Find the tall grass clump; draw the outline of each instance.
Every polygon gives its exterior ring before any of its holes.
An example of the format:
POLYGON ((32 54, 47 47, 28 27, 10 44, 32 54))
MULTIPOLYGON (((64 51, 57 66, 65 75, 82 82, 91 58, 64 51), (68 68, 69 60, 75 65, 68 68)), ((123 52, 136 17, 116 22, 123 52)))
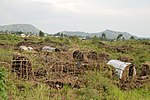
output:
POLYGON ((4 68, 0 68, 0 99, 3 100, 7 100, 8 98, 6 90, 5 79, 5 72, 4 68))

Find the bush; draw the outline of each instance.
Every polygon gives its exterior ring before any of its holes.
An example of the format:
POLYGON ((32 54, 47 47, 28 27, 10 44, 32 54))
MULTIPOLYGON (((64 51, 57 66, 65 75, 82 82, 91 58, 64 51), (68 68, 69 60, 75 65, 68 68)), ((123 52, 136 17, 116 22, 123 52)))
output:
POLYGON ((7 96, 6 87, 4 77, 5 79, 5 72, 3 68, 0 68, 0 99, 3 100, 7 100, 8 97, 7 96))
POLYGON ((0 34, 0 42, 8 44, 13 44, 17 43, 23 39, 21 37, 14 34, 0 34))

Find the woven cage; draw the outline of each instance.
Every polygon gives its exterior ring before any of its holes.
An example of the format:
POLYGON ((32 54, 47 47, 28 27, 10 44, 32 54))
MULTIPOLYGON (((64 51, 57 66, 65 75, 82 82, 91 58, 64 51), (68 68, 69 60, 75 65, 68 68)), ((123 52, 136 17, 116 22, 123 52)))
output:
POLYGON ((136 77, 136 73, 135 66, 131 64, 129 65, 124 69, 121 80, 125 81, 128 80, 134 80, 136 77))
POLYGON ((12 68, 12 72, 15 72, 18 78, 31 79, 32 75, 32 68, 30 60, 26 57, 22 55, 13 55, 12 68))
POLYGON ((142 64, 142 69, 141 76, 143 76, 150 75, 150 62, 147 62, 142 64))

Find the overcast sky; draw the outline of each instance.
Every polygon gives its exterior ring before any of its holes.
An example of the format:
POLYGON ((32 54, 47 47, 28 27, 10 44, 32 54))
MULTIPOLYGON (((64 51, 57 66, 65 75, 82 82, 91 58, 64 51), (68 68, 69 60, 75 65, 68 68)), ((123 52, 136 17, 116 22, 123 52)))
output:
POLYGON ((68 30, 75 31, 94 32, 98 32, 103 31, 106 29, 111 29, 109 30, 128 32, 134 35, 140 36, 143 37, 150 37, 150 0, 0 0, 0 25, 16 24, 20 24, 24 23, 27 24, 31 24, 44 31, 45 32, 51 33, 55 33, 59 31, 68 30))

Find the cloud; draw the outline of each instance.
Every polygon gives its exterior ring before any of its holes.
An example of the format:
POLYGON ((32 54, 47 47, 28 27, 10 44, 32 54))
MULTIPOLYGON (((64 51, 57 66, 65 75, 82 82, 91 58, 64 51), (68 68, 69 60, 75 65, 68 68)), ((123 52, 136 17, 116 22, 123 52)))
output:
POLYGON ((57 11, 65 11, 63 12, 70 11, 75 13, 79 13, 79 11, 76 6, 80 4, 81 0, 31 0, 35 2, 47 3, 54 7, 57 11))
POLYGON ((110 15, 123 14, 123 11, 117 9, 111 8, 105 5, 101 5, 101 6, 96 3, 91 2, 93 1, 79 0, 52 0, 54 1, 48 0, 31 0, 34 2, 38 2, 51 4, 49 5, 52 6, 56 11, 61 12, 70 12, 80 14, 90 14, 94 15, 92 14, 97 15, 110 15))
POLYGON ((54 32, 62 30, 73 30, 95 32, 103 30, 107 28, 108 29, 124 31, 127 31, 133 33, 140 33, 144 32, 145 34, 149 32, 150 32, 150 30, 148 26, 150 26, 150 0, 97 0, 0 0, 0 24, 21 23, 30 23, 48 32, 54 32))
POLYGON ((8 0, 1 0, 6 3, 3 4, 3 5, 12 7, 16 9, 22 9, 26 12, 28 12, 34 10, 38 10, 40 11, 44 9, 45 10, 49 13, 54 12, 64 14, 77 14, 81 15, 98 16, 117 16, 115 15, 121 16, 128 15, 128 12, 124 11, 125 10, 115 8, 115 7, 108 3, 106 4, 107 3, 92 2, 92 0, 11 0, 10 4, 9 2, 8 4, 8 0))

